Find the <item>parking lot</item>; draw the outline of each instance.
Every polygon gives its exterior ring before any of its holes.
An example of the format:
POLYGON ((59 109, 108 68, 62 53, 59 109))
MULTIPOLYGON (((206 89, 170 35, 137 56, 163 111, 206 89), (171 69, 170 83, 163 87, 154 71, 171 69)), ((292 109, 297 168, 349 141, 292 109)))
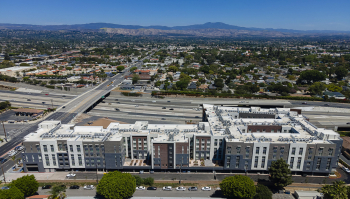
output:
POLYGON ((4 113, 0 114, 0 120, 3 121, 7 121, 11 120, 18 121, 29 120, 34 119, 30 116, 16 116, 14 111, 13 110, 9 110, 4 113))

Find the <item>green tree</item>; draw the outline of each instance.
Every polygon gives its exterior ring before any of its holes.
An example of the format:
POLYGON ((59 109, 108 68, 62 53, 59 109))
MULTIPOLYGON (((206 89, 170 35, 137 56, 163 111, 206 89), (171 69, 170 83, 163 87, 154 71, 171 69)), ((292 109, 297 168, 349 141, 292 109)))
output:
POLYGON ((120 71, 124 70, 125 67, 121 65, 117 67, 117 70, 120 71))
POLYGON ((15 186, 11 186, 10 189, 6 190, 1 190, 0 188, 0 198, 3 199, 22 199, 24 198, 24 194, 15 186))
POLYGON ((132 78, 132 82, 133 84, 137 83, 140 79, 140 76, 138 74, 134 74, 132 78))
POLYGON ((299 83, 303 83, 301 82, 306 81, 308 85, 309 84, 312 82, 318 82, 324 80, 325 80, 326 76, 324 73, 320 72, 317 70, 308 70, 301 72, 301 73, 298 80, 296 81, 299 83))
POLYGON ((308 88, 308 92, 309 90, 310 92, 315 94, 322 95, 323 91, 326 89, 326 85, 324 83, 320 82, 316 82, 308 88))
POLYGON ((342 78, 347 76, 348 72, 348 71, 345 67, 341 66, 337 67, 335 70, 335 74, 336 74, 338 79, 342 79, 342 78))
POLYGON ((175 66, 169 66, 168 71, 174 72, 178 71, 178 68, 175 66))
POLYGON ((54 186, 53 188, 52 186, 50 193, 53 194, 49 197, 52 199, 57 199, 55 198, 60 199, 65 197, 61 197, 66 195, 62 192, 66 192, 65 191, 66 188, 62 186, 54 186))
POLYGON ((131 174, 127 173, 122 173, 118 171, 113 171, 115 172, 109 172, 103 176, 99 183, 97 187, 97 193, 103 196, 107 199, 120 199, 132 197, 133 193, 135 192, 136 186, 136 181, 134 177, 131 174))
POLYGON ((143 184, 143 180, 140 176, 134 175, 133 177, 135 178, 136 186, 141 186, 139 185, 143 184))
POLYGON ((35 175, 27 175, 20 178, 18 178, 11 183, 10 186, 15 186, 26 196, 30 196, 37 192, 39 184, 36 180, 34 176, 35 175))
POLYGON ((224 85, 223 79, 219 78, 214 80, 214 84, 217 88, 221 89, 225 86, 224 85))
POLYGON ((20 66, 30 66, 30 64, 26 63, 21 63, 20 66))
POLYGON ((148 177, 148 178, 143 179, 143 183, 146 185, 152 186, 154 183, 154 179, 152 177, 148 177))
POLYGON ((138 68, 136 67, 131 67, 130 70, 130 72, 132 72, 138 68))
POLYGON ((331 185, 325 185, 321 188, 320 192, 324 194, 324 198, 327 199, 348 199, 348 190, 346 186, 345 187, 345 182, 341 181, 336 181, 331 185))
POLYGON ((189 83, 189 80, 185 79, 182 79, 176 82, 176 87, 182 90, 186 89, 189 83))
POLYGON ((341 92, 343 90, 342 87, 338 86, 334 84, 330 84, 325 86, 328 88, 326 89, 333 92, 341 92))
POLYGON ((240 199, 250 198, 254 197, 256 194, 256 188, 253 181, 249 178, 250 177, 240 175, 237 175, 233 176, 227 177, 220 183, 220 187, 222 191, 222 192, 226 197, 233 198, 242 198, 240 199))
POLYGON ((272 199, 272 193, 270 189, 264 185, 260 184, 259 183, 256 187, 256 194, 254 198, 255 199, 272 199))
POLYGON ((288 164, 281 158, 281 159, 272 162, 270 167, 269 170, 270 175, 269 178, 275 187, 281 189, 287 186, 293 182, 291 178, 291 171, 288 164))

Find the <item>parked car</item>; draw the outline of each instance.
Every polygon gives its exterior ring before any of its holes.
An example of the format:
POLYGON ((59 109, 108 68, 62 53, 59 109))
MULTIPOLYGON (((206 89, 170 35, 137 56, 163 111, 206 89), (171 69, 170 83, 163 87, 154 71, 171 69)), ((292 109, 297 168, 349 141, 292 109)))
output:
POLYGON ((66 97, 64 94, 62 97, 66 97))
POLYGON ((118 99, 115 99, 115 101, 118 101, 118 99))
POLYGON ((205 191, 211 191, 211 187, 202 187, 202 189, 200 190, 205 191))
POLYGON ((165 118, 161 118, 161 120, 167 120, 165 118))
POLYGON ((164 186, 162 190, 165 191, 172 191, 172 187, 170 186, 164 186))
POLYGON ((8 156, 9 155, 13 153, 17 151, 16 150, 12 150, 8 152, 8 156))
POLYGON ((77 185, 74 185, 70 186, 70 189, 77 189, 81 188, 77 185))
POLYGON ((139 105, 135 105, 135 107, 139 107, 139 105))
POLYGON ((51 189, 52 185, 45 185, 41 187, 43 188, 41 189, 51 189))
POLYGON ((65 108, 65 106, 62 106, 62 108, 65 108))
POLYGON ((2 164, 6 162, 8 160, 4 158, 0 158, 0 163, 2 164))
POLYGON ((157 190, 157 187, 148 187, 147 190, 157 190))
POLYGON ((187 189, 184 187, 178 187, 177 186, 176 191, 185 191, 187 189))
POLYGON ((3 190, 6 190, 11 189, 9 187, 5 186, 0 188, 3 190))
POLYGON ((145 187, 143 186, 138 186, 140 187, 136 187, 136 190, 145 190, 145 187))
POLYGON ((14 152, 10 154, 9 153, 9 157, 15 156, 17 153, 18 152, 14 152))
POLYGON ((199 189, 196 187, 189 187, 188 190, 191 191, 197 191, 199 189))
POLYGON ((25 148, 22 146, 18 146, 14 148, 16 149, 14 150, 21 151, 25 148))
POLYGON ((199 118, 199 116, 195 116, 195 118, 199 118))
POLYGON ((120 111, 120 109, 119 108, 115 108, 116 111, 120 111))
POLYGON ((84 190, 93 190, 95 187, 92 185, 86 185, 85 187, 84 185, 84 190))
POLYGON ((348 167, 343 166, 342 168, 346 173, 350 173, 350 169, 346 168, 348 167))
POLYGON ((75 174, 67 174, 66 177, 75 177, 77 175, 75 174))
POLYGON ((348 124, 350 124, 350 122, 345 123, 348 124))
POLYGON ((167 101, 169 103, 172 101, 167 101))

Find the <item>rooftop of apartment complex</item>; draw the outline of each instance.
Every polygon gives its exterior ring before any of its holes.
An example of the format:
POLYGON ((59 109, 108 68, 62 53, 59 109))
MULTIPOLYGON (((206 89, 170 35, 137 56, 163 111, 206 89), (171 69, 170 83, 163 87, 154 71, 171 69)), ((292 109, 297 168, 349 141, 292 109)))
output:
POLYGON ((119 141, 124 137, 129 135, 136 136, 145 136, 150 135, 154 142, 187 142, 185 137, 190 137, 194 135, 201 136, 226 137, 226 142, 242 142, 246 143, 259 142, 284 143, 328 143, 339 138, 339 134, 333 131, 317 127, 309 122, 300 114, 287 108, 279 108, 263 109, 259 107, 244 108, 238 107, 227 107, 204 104, 203 107, 205 112, 204 121, 197 124, 150 124, 146 121, 138 121, 133 124, 128 124, 112 123, 105 129, 101 126, 76 126, 73 124, 63 124, 59 121, 45 121, 39 124, 37 131, 26 136, 26 141, 37 141, 54 139, 76 141, 92 141, 96 142, 111 141, 119 141))

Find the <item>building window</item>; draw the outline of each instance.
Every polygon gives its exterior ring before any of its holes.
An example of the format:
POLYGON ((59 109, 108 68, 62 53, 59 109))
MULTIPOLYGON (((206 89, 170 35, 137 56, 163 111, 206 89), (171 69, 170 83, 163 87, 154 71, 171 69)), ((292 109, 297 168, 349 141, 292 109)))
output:
POLYGON ((214 142, 214 146, 217 146, 218 142, 218 139, 215 139, 214 142))
POLYGON ((331 162, 331 158, 328 158, 326 168, 326 170, 329 170, 331 162))
POLYGON ((184 154, 184 146, 182 146, 182 154, 184 154))
POLYGON ((303 148, 300 148, 299 151, 299 155, 302 155, 303 153, 303 148))
POLYGON ((323 148, 319 148, 318 152, 318 156, 322 156, 323 152, 323 148))
POLYGON ((62 148, 62 144, 58 144, 58 150, 60 151, 64 150, 62 148))
POLYGON ((45 159, 47 167, 48 166, 50 166, 50 163, 48 154, 45 154, 45 159))
POLYGON ((300 169, 301 165, 301 157, 298 157, 297 168, 298 169, 300 169))
POLYGON ((235 168, 239 168, 240 158, 238 155, 236 158, 236 163, 235 168))
POLYGON ((241 150, 241 147, 240 146, 236 148, 237 150, 237 154, 240 154, 241 150))
POLYGON ((65 151, 67 151, 67 144, 64 144, 63 146, 65 151))
POLYGON ((51 152, 54 152, 54 147, 55 146, 51 145, 50 144, 51 152))
POLYGON ((41 152, 40 145, 36 145, 37 152, 40 153, 41 152))
POLYGON ((308 160, 311 160, 312 158, 312 156, 308 156, 308 160))
POLYGON ((82 159, 81 154, 78 154, 78 158, 79 166, 82 166, 82 159))
POLYGON ((309 148, 309 154, 312 154, 313 153, 312 148, 309 148))
POLYGON ((259 147, 256 147, 256 154, 259 154, 259 147))
POLYGON ((255 157, 254 168, 257 168, 258 162, 258 156, 255 157))
POLYGON ((267 149, 267 147, 263 147, 263 153, 265 156, 267 149))
POLYGON ((328 153, 329 151, 328 156, 332 156, 333 154, 333 148, 329 148, 328 153))
POLYGON ((77 151, 77 152, 81 152, 81 148, 80 145, 76 145, 77 151))
POLYGON ((75 161, 74 156, 75 155, 71 154, 71 162, 72 166, 75 166, 75 161))
POLYGON ((70 149, 70 152, 73 152, 73 145, 69 145, 70 149))
POLYGON ((42 162, 42 157, 40 153, 38 156, 39 163, 40 162, 42 162))
POLYGON ((231 147, 227 147, 227 153, 230 154, 231 154, 231 147))
POLYGON ((264 168, 265 166, 265 161, 266 157, 264 156, 262 157, 261 168, 264 168))
POLYGON ((290 168, 293 168, 294 161, 294 157, 291 157, 290 162, 290 168))
POLYGON ((295 155, 296 148, 294 147, 293 146, 291 154, 294 155, 295 155))
POLYGON ((47 145, 43 145, 44 152, 48 152, 47 147, 47 145))
POLYGON ((276 160, 276 155, 273 155, 273 160, 276 160))
POLYGON ((316 170, 319 170, 320 168, 321 162, 321 158, 318 158, 316 166, 316 170))

